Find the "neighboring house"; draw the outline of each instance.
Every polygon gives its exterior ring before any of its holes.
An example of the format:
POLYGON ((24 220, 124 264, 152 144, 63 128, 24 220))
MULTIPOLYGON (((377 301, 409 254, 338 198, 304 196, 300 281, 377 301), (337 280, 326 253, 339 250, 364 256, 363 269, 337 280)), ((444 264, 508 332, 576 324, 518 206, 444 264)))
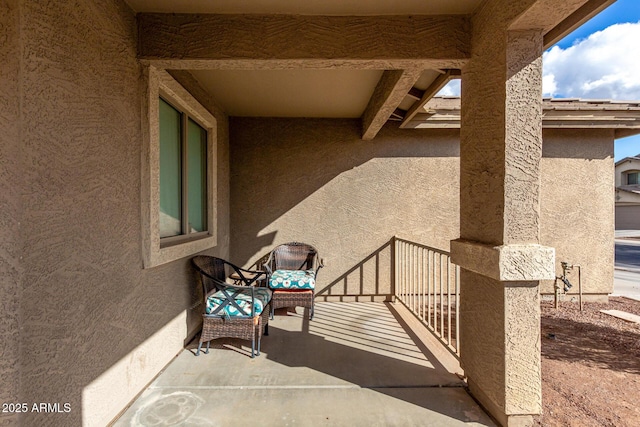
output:
POLYGON ((640 153, 639 155, 625 158, 615 163, 615 183, 616 187, 615 202, 615 226, 616 230, 640 230, 640 153))
POLYGON ((540 293, 551 293, 560 260, 582 265, 586 296, 606 300, 613 280, 613 139, 639 131, 638 104, 542 101, 541 52, 612 1, 570 0, 558 7, 550 0, 373 1, 224 1, 86 0, 64 1, 6 0, 0 4, 0 282, 0 402, 69 402, 70 413, 0 413, 0 425, 105 426, 200 332, 201 312, 190 258, 196 254, 216 255, 247 266, 284 241, 299 240, 313 244, 324 257, 320 298, 385 299, 393 295, 393 275, 354 267, 366 260, 389 272, 389 240, 395 235, 450 252, 452 261, 460 267, 460 355, 470 391, 502 425, 524 425, 541 410, 540 293), (427 103, 452 76, 462 78, 461 116, 455 106, 440 111, 456 116, 453 124, 438 120, 437 108, 427 103), (361 277, 341 279, 349 271, 361 277))

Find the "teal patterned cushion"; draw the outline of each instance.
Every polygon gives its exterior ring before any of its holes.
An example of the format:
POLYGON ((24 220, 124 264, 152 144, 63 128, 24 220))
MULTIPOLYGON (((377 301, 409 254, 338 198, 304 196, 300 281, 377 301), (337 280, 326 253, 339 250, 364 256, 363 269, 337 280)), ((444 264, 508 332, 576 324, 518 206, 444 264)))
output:
MULTIPOLYGON (((242 310, 240 311, 230 303, 224 306, 216 315, 227 317, 247 316, 251 316, 251 295, 249 289, 235 296, 234 300, 242 310)), ((271 299, 272 292, 266 288, 254 288, 254 314, 259 315, 265 308, 271 299)), ((224 293, 222 291, 218 291, 207 298, 205 310, 205 314, 213 314, 219 306, 223 304, 226 300, 224 293)), ((227 293, 233 296, 233 290, 228 288, 227 293)))
POLYGON ((313 290, 315 287, 315 274, 314 270, 276 270, 271 276, 269 283, 269 287, 272 289, 296 289, 313 290))

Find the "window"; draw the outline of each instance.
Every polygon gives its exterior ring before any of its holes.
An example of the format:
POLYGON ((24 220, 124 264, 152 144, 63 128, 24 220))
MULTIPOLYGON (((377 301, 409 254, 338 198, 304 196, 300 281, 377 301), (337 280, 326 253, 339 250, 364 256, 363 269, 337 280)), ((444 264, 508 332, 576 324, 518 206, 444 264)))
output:
POLYGON ((627 185, 635 185, 640 184, 639 177, 640 173, 638 172, 631 172, 627 173, 627 185))
POLYGON ((200 236, 207 231, 207 131, 184 112, 179 110, 160 97, 159 104, 160 184, 159 231, 162 245, 183 241, 185 237, 192 238, 200 236))
POLYGON ((192 255, 215 246, 217 242, 216 217, 217 195, 216 169, 217 137, 217 122, 214 116, 205 108, 182 86, 165 71, 149 66, 145 69, 148 82, 145 101, 148 110, 143 128, 141 207, 144 268, 149 268, 192 255))

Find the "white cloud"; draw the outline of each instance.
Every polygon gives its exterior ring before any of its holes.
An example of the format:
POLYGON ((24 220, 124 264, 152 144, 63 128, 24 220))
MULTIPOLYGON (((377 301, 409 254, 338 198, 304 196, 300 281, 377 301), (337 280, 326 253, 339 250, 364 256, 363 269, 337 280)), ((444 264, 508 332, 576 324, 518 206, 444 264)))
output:
POLYGON ((588 38, 575 42, 573 46, 565 49, 555 46, 543 54, 543 96, 597 99, 640 100, 640 22, 613 25, 601 31, 591 34, 588 38))
MULTIPOLYGON (((573 46, 565 49, 555 46, 543 54, 543 96, 595 99, 640 100, 640 22, 613 25, 601 31, 592 34, 587 38, 576 41, 573 46)), ((436 96, 460 96, 460 80, 456 79, 444 87, 436 96)))
POLYGON ((460 96, 461 79, 452 79, 434 96, 460 96))

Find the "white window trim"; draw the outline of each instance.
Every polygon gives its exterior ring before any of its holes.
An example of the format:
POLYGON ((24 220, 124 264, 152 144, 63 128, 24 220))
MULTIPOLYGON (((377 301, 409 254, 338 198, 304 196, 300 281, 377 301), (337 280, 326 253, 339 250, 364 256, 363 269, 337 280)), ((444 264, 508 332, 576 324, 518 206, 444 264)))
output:
POLYGON ((143 110, 143 115, 146 119, 143 125, 142 170, 141 203, 143 244, 142 244, 144 268, 150 268, 192 255, 217 245, 217 184, 216 180, 217 168, 217 122, 214 116, 205 108, 185 89, 165 71, 150 66, 145 67, 147 88, 143 110), (204 126, 207 132, 207 183, 208 187, 207 212, 208 236, 160 248, 159 217, 159 167, 160 163, 159 146, 159 95, 178 106, 204 126))
POLYGON ((636 185, 640 184, 640 182, 637 184, 629 184, 629 175, 634 174, 638 174, 638 178, 640 179, 640 171, 635 169, 629 169, 624 172, 625 179, 626 183, 626 185, 636 185))

